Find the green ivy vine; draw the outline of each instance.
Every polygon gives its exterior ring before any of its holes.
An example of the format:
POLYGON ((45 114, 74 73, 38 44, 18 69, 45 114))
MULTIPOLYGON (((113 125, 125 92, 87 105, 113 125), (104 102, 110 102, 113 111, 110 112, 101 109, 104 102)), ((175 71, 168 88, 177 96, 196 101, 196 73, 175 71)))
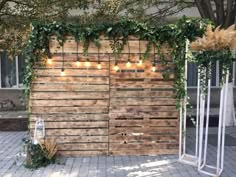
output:
MULTIPOLYGON (((102 35, 109 37, 112 41, 110 45, 115 55, 119 55, 127 41, 130 34, 148 42, 145 54, 143 55, 143 59, 148 58, 148 54, 150 50, 150 46, 153 44, 157 47, 157 52, 161 58, 164 65, 168 63, 160 49, 163 44, 168 44, 172 50, 171 51, 170 56, 175 66, 174 75, 175 90, 177 102, 177 107, 179 107, 182 99, 186 94, 184 87, 185 78, 184 77, 185 55, 185 40, 188 39, 192 41, 198 36, 202 36, 209 21, 205 20, 202 21, 198 19, 188 19, 184 17, 174 24, 169 24, 156 27, 147 25, 147 24, 127 19, 121 19, 116 22, 105 22, 87 25, 83 24, 68 24, 60 22, 55 22, 48 24, 34 23, 32 32, 29 37, 29 42, 24 53, 25 53, 27 66, 24 80, 24 84, 26 88, 26 94, 29 94, 31 88, 31 84, 35 77, 34 69, 33 68, 35 63, 46 56, 49 52, 49 40, 52 35, 57 36, 57 39, 62 46, 66 35, 71 35, 78 41, 84 44, 83 48, 84 54, 86 54, 90 43, 94 43, 97 47, 99 44, 99 36, 102 35), (203 28, 200 28, 200 21, 203 25, 203 28)), ((168 79, 169 71, 163 73, 164 78, 168 79)))
POLYGON ((195 53, 193 59, 192 57, 192 61, 196 63, 199 69, 200 73, 200 83, 202 92, 204 93, 206 92, 206 88, 207 80, 210 79, 211 79, 213 63, 214 65, 217 61, 219 61, 219 65, 221 66, 220 73, 220 83, 222 87, 225 81, 227 72, 232 73, 230 72, 229 72, 232 68, 234 58, 233 57, 230 49, 224 49, 226 50, 204 51, 195 53))

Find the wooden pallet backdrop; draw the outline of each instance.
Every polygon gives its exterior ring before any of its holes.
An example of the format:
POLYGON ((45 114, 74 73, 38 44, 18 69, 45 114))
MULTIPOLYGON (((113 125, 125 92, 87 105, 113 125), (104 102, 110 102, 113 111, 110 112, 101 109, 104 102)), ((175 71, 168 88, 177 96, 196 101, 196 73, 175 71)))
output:
MULTIPOLYGON (((64 59, 65 76, 60 76, 62 64, 62 48, 53 37, 50 43, 50 50, 53 54, 52 64, 42 67, 38 63, 35 67, 37 78, 33 81, 30 102, 31 115, 30 118, 31 123, 30 127, 33 131, 35 120, 40 117, 44 119, 46 130, 46 136, 55 137, 59 146, 59 153, 68 156, 91 155, 105 155, 109 154, 120 155, 132 154, 137 155, 168 154, 177 153, 178 149, 178 112, 175 107, 176 103, 173 90, 173 74, 170 75, 170 79, 164 80, 160 71, 167 69, 173 70, 173 65, 170 61, 168 66, 162 66, 158 58, 157 71, 151 73, 151 65, 150 61, 146 61, 140 66, 134 63, 140 58, 139 53, 145 53, 147 41, 141 41, 141 52, 139 49, 139 41, 133 37, 129 41, 131 56, 131 67, 126 68, 125 64, 129 56, 128 51, 128 47, 126 46, 117 60, 120 70, 117 72, 113 70, 114 60, 113 53, 109 46, 109 40, 104 38, 101 41, 100 58, 102 69, 97 69, 97 58, 98 60, 97 48, 92 44, 89 46, 88 57, 84 57, 80 54, 80 66, 76 66, 77 52, 77 44, 73 38, 68 37, 63 47, 65 52, 64 59), (91 63, 91 67, 87 68, 84 63, 88 58, 91 63)), ((82 44, 79 44, 79 54, 82 53, 82 44)), ((150 50, 150 58, 153 59, 153 49, 150 50)))

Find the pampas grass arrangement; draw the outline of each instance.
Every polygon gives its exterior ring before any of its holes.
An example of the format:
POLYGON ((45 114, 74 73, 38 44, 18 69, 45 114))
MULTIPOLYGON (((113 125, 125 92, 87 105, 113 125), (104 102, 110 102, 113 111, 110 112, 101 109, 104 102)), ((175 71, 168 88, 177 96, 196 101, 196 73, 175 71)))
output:
POLYGON ((45 154, 48 159, 52 159, 55 155, 58 149, 55 139, 51 138, 46 138, 43 140, 44 139, 39 140, 39 144, 41 148, 45 153, 45 154))
POLYGON ((226 29, 220 29, 220 26, 219 26, 214 30, 213 30, 211 25, 208 25, 205 33, 202 38, 198 38, 193 42, 190 45, 190 49, 193 51, 208 51, 212 50, 214 51, 228 49, 236 49, 236 34, 235 25, 233 25, 231 26, 226 29))

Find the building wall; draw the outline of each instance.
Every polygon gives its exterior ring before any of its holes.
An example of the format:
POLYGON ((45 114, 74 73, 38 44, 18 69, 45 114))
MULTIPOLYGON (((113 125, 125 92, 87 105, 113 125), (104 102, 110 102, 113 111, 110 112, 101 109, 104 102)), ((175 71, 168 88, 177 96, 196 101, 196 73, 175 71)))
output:
POLYGON ((23 90, 13 89, 0 89, 0 111, 17 111, 26 110, 26 102, 24 96, 23 90))
MULTIPOLYGON (((220 88, 212 88, 211 91, 211 107, 215 108, 219 107, 220 99, 220 88)), ((197 88, 188 88, 188 93, 189 101, 192 106, 195 106, 196 104, 197 92, 197 88)), ((236 105, 236 88, 234 88, 234 92, 233 97, 235 107, 236 105)))

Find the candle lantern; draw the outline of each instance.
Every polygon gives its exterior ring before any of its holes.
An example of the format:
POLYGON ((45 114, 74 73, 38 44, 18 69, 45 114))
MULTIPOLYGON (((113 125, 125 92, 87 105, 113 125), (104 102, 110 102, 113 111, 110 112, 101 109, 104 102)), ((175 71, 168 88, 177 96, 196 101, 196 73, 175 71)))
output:
POLYGON ((44 120, 42 119, 37 119, 35 124, 34 137, 33 142, 34 144, 38 144, 38 140, 44 138, 45 136, 45 129, 44 120))

